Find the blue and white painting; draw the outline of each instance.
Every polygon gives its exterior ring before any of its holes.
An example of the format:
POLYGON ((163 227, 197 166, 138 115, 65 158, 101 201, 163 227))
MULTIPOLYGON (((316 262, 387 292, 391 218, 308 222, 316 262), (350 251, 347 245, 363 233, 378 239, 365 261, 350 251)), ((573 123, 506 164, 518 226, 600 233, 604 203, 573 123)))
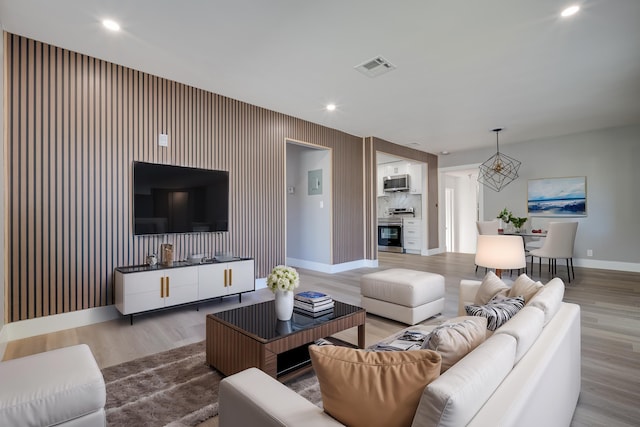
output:
POLYGON ((569 177, 567 178, 559 178, 537 179, 528 181, 528 212, 530 216, 547 216, 551 217, 560 216, 586 216, 586 177, 569 177))

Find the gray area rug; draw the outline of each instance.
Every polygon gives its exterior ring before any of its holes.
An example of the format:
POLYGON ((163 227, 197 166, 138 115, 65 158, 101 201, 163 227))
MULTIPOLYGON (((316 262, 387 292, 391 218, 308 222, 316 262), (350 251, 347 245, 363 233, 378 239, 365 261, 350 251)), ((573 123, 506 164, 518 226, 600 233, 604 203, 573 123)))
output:
MULTIPOLYGON (((218 391, 219 383, 223 376, 205 363, 205 341, 197 343, 145 357, 111 367, 102 370, 106 386, 107 399, 105 408, 108 426, 112 427, 125 426, 169 426, 174 427, 195 426, 218 415, 218 391)), ((317 377, 311 372, 284 383, 289 387, 320 407, 321 397, 317 377)))

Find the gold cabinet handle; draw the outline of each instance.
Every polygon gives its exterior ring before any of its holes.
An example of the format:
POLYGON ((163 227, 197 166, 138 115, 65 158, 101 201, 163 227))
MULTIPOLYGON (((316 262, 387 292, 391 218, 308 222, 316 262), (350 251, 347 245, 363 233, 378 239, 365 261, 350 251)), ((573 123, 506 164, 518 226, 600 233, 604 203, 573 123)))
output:
POLYGON ((162 298, 166 297, 164 295, 164 277, 161 277, 161 298, 162 298))
POLYGON ((224 287, 227 287, 228 286, 227 282, 228 284, 228 278, 227 280, 228 275, 228 271, 226 268, 224 271, 224 287))
POLYGON ((168 277, 166 277, 166 297, 169 297, 170 282, 170 278, 168 277))
POLYGON ((232 286, 232 269, 229 269, 229 286, 232 286))

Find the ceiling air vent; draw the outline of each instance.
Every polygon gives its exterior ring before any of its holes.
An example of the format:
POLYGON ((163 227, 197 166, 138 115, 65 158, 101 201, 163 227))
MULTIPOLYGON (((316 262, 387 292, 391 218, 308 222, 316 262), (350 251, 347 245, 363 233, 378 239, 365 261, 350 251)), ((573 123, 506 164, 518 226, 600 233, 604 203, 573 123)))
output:
POLYGON ((381 56, 378 56, 374 58, 354 67, 357 70, 366 75, 370 77, 376 77, 387 72, 394 70, 396 66, 392 64, 381 56))

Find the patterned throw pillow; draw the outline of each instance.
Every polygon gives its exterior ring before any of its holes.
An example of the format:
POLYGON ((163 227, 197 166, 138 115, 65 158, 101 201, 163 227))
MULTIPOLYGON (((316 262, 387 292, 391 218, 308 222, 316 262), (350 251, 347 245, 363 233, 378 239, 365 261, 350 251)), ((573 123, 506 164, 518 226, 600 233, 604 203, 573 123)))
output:
POLYGON ((487 329, 494 331, 505 323, 516 314, 524 307, 524 296, 506 297, 499 295, 497 295, 484 305, 478 305, 474 304, 465 306, 465 309, 468 315, 484 317, 488 319, 487 329))
POLYGON ((482 305, 488 303, 495 295, 507 296, 510 288, 496 275, 490 270, 483 279, 474 299, 474 304, 482 305))

